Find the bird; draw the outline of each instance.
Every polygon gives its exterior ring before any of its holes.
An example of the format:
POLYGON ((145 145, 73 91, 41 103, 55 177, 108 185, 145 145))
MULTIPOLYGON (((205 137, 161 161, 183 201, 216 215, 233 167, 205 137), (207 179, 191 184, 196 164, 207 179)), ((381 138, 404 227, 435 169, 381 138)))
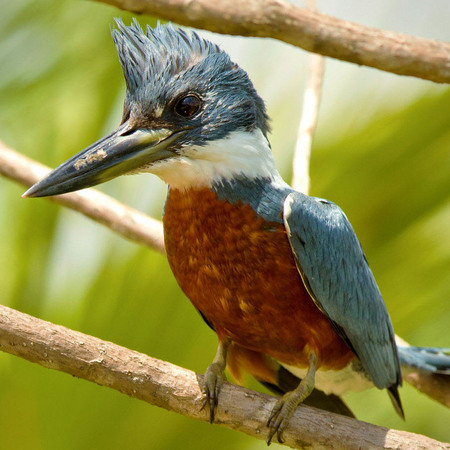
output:
POLYGON ((280 396, 267 419, 269 445, 275 436, 281 442, 290 418, 301 402, 349 416, 354 415, 340 397, 349 390, 360 391, 374 386, 387 390, 397 414, 404 416, 399 390, 402 384, 402 364, 438 373, 450 373, 449 356, 443 352, 416 347, 397 347, 392 324, 381 294, 356 234, 343 211, 332 202, 296 191, 283 180, 276 167, 268 138, 270 127, 265 105, 248 76, 219 46, 190 31, 167 24, 143 29, 135 19, 129 27, 117 18, 111 31, 125 78, 126 91, 121 122, 117 129, 66 161, 30 188, 23 197, 41 197, 57 195, 97 185, 124 174, 150 173, 159 177, 169 185, 163 213, 164 235, 168 261, 178 284, 205 321, 217 334, 219 343, 216 355, 205 373, 202 390, 210 421, 214 421, 227 366, 234 380, 241 382, 244 373, 248 373, 280 396))

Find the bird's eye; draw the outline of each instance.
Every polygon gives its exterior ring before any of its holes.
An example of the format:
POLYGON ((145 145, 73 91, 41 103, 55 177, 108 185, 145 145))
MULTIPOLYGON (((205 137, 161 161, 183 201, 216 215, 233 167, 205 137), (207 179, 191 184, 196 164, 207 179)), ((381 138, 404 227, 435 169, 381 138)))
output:
POLYGON ((176 103, 175 108, 175 112, 181 116, 186 117, 192 117, 196 115, 199 111, 201 107, 202 103, 200 99, 196 95, 190 94, 183 97, 176 103))

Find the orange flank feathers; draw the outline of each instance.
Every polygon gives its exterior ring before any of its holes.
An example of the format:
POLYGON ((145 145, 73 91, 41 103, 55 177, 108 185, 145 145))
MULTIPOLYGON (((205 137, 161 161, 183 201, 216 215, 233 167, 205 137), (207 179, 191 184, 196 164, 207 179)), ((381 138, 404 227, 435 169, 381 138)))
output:
MULTIPOLYGON (((281 223, 269 222, 258 216, 251 206, 240 202, 233 204, 218 198, 215 192, 206 188, 183 191, 170 189, 165 208, 164 222, 165 238, 168 259, 174 274, 182 290, 215 330, 221 341, 229 339, 243 348, 268 355, 282 363, 307 368, 310 351, 314 351, 318 359, 318 367, 337 370, 344 368, 355 355, 336 332, 328 319, 316 306, 306 290, 298 273, 284 227, 281 223)), ((271 378, 269 371, 262 379, 271 378)), ((234 371, 239 379, 238 371, 235 367, 234 371)))
POLYGON ((234 381, 239 384, 243 384, 243 372, 246 372, 250 374, 259 381, 269 383, 273 385, 278 385, 278 372, 279 366, 270 358, 262 353, 244 348, 232 342, 227 354, 227 366, 234 381))

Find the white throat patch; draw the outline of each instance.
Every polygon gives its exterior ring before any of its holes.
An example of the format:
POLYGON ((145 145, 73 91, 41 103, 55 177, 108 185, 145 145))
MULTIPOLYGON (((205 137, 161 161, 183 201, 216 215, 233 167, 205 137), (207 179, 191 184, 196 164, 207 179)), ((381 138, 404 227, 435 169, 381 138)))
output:
POLYGON ((241 175, 251 179, 261 177, 275 179, 280 177, 276 169, 272 154, 267 140, 259 129, 250 132, 242 131, 232 132, 225 138, 210 142, 203 146, 193 146, 182 149, 179 156, 158 162, 144 169, 144 171, 154 173, 173 188, 184 190, 195 187, 209 187, 216 181, 231 179, 237 175, 241 175))

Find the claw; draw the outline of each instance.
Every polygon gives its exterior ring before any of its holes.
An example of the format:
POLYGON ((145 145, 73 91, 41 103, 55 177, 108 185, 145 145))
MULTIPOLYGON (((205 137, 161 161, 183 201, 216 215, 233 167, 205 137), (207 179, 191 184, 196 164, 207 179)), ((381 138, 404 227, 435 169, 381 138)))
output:
POLYGON ((223 370, 218 363, 212 363, 208 368, 205 374, 203 392, 204 398, 201 410, 203 410, 207 404, 209 405, 210 415, 210 423, 213 423, 215 417, 215 413, 218 405, 218 397, 224 381, 226 380, 223 370))
POLYGON ((226 365, 226 356, 228 345, 227 343, 219 343, 219 347, 215 358, 212 364, 207 369, 204 377, 203 396, 203 401, 201 409, 202 411, 206 405, 209 405, 209 411, 210 415, 209 420, 211 424, 214 421, 218 404, 218 397, 224 382, 226 379, 224 372, 226 365))
POLYGON ((290 419, 299 405, 308 397, 314 388, 314 384, 316 364, 316 358, 315 354, 311 354, 309 361, 309 367, 307 373, 296 389, 287 393, 280 399, 276 403, 268 419, 267 424, 269 431, 266 442, 269 446, 276 433, 279 444, 284 442, 282 435, 288 424, 290 419))
POLYGON ((282 435, 288 424, 291 417, 302 400, 303 394, 296 390, 289 392, 279 399, 272 410, 266 425, 269 429, 269 433, 266 442, 269 446, 274 436, 276 433, 279 444, 284 442, 282 435))

